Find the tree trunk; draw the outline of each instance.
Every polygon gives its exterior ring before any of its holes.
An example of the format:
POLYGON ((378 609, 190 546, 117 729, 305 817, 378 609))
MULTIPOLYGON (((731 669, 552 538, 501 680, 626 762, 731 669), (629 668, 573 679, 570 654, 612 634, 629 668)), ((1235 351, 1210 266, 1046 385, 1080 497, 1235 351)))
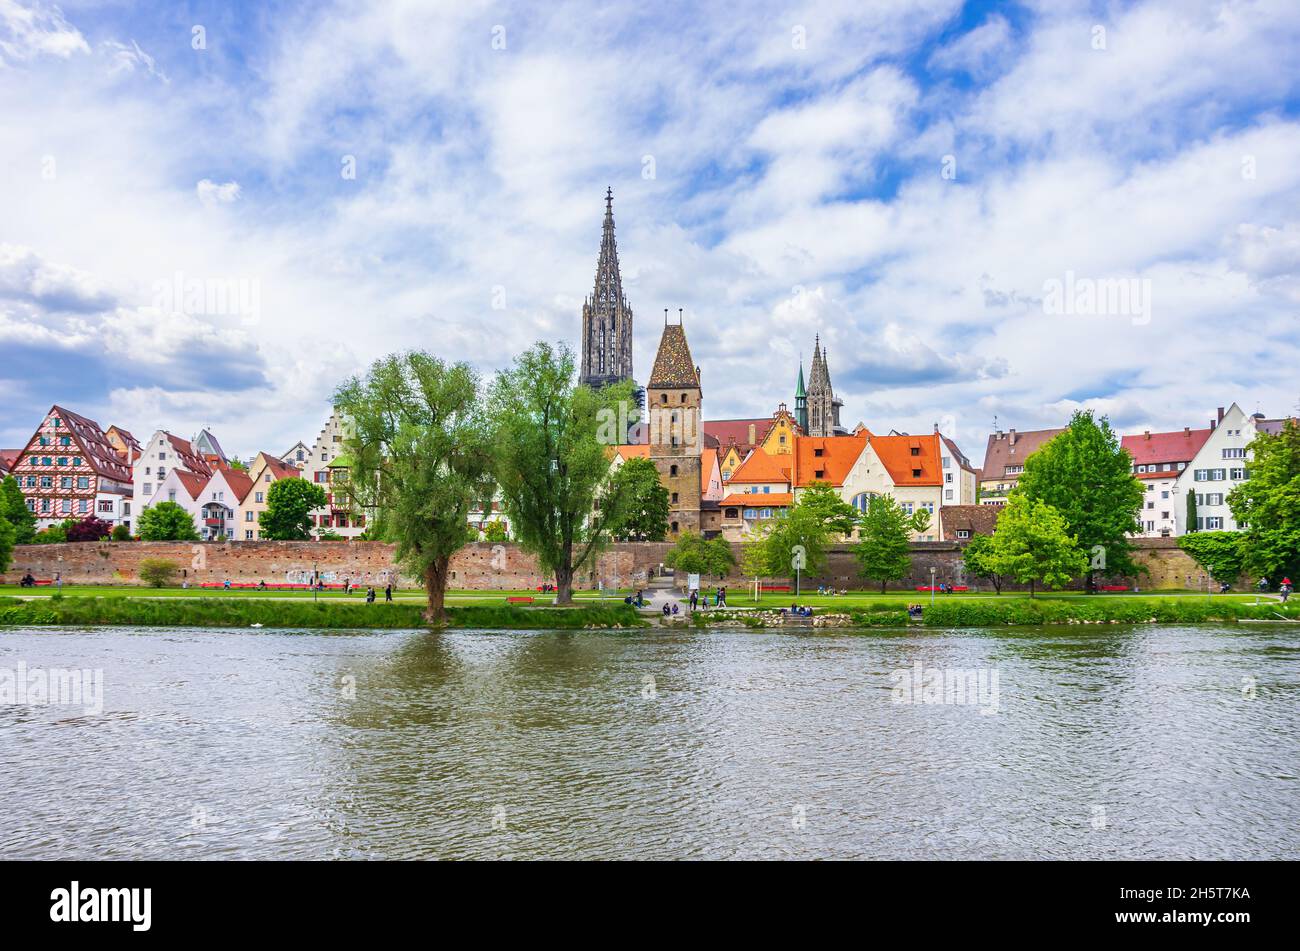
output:
POLYGON ((556 591, 555 605, 570 605, 572 601, 573 568, 572 563, 572 543, 565 543, 562 549, 562 564, 556 567, 556 591))
POLYGON ((445 607, 445 594, 450 557, 441 557, 426 568, 424 577, 427 599, 427 606, 424 616, 427 623, 442 626, 446 624, 447 618, 445 607))
POLYGON ((1030 595, 1031 599, 1035 599, 1035 580, 1031 578, 1030 585, 1030 595))
POLYGON ((881 582, 881 595, 885 594, 886 592, 887 581, 883 580, 881 582))

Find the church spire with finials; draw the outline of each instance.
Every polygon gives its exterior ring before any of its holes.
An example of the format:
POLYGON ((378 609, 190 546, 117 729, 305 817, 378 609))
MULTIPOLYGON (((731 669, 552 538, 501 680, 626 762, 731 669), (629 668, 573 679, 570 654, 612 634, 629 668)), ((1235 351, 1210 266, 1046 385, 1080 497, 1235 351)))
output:
POLYGON ((820 345, 819 334, 816 338, 806 400, 808 426, 806 430, 807 435, 825 437, 844 433, 840 423, 840 409, 842 402, 835 397, 831 383, 824 349, 820 345))
POLYGON ((583 302, 582 321, 581 371, 580 382, 595 388, 632 379, 632 309, 624 297, 619 266, 612 209, 612 188, 607 188, 605 213, 596 276, 592 295, 583 302))

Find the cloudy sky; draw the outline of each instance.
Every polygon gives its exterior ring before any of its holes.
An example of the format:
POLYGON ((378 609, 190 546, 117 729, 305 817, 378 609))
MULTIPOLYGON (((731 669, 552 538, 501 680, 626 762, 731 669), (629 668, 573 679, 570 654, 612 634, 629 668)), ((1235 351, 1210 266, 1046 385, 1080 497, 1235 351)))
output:
POLYGON ((644 383, 666 308, 683 309, 710 417, 764 415, 791 398, 799 361, 822 335, 846 423, 916 432, 942 421, 978 463, 995 416, 1002 428, 1058 426, 1074 407, 1095 407, 1124 430, 1204 425, 1218 404, 1279 416, 1300 401, 1300 19, 1295 0, 977 3, 948 0, 709 3, 231 2, 150 4, 0 0, 0 446, 21 445, 51 402, 147 436, 160 427, 188 436, 205 424, 241 456, 315 438, 337 383, 385 352, 419 346, 492 372, 536 339, 577 343, 582 298, 592 287, 606 184, 613 187, 625 287, 637 316, 636 367, 644 383), (1055 290, 1123 281, 1135 293, 1123 307, 1060 306, 1055 290))

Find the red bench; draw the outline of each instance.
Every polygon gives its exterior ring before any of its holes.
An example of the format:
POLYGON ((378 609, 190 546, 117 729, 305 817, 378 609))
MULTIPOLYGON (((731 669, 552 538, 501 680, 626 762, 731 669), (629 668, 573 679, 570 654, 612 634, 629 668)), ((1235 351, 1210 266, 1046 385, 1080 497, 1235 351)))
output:
MULTIPOLYGON (((940 592, 944 590, 937 586, 917 586, 915 590, 920 591, 933 591, 940 592)), ((954 592, 965 592, 970 590, 968 586, 950 586, 947 590, 954 592)))
POLYGON ((531 604, 534 602, 534 598, 530 596, 508 596, 506 600, 508 604, 531 604))
POLYGON ((790 592, 794 589, 789 585, 762 585, 760 589, 764 592, 790 592))
POLYGON ((1128 586, 1118 585, 1107 585, 1101 586, 1099 590, 1113 592, 1121 592, 1129 590, 1128 586))

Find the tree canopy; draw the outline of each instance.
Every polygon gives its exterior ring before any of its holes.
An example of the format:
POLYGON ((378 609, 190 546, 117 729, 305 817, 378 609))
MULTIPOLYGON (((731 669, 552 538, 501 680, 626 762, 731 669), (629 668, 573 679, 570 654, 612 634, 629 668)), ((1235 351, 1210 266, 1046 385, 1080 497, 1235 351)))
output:
POLYGON ((279 479, 272 483, 266 494, 266 510, 260 515, 259 530, 262 538, 270 540, 305 540, 311 537, 312 521, 311 512, 328 504, 327 494, 321 486, 301 478, 292 477, 279 479))
POLYGON ((825 482, 815 482, 799 492, 798 504, 821 519, 826 528, 834 535, 849 536, 858 525, 859 513, 852 505, 844 500, 833 486, 825 482))
POLYGON ((336 410, 350 421, 346 443, 351 469, 346 491, 357 506, 373 514, 385 537, 395 542, 397 559, 423 580, 427 597, 427 617, 438 624, 445 620, 445 596, 451 556, 469 539, 468 514, 475 505, 489 505, 492 495, 490 442, 478 395, 479 379, 467 363, 448 364, 429 353, 413 351, 376 360, 365 378, 354 377, 336 391, 336 410))
POLYGON ((1048 504, 1013 490, 999 517, 984 563, 988 570, 1031 585, 1031 598, 1038 583, 1053 588, 1062 587, 1075 577, 1081 576, 1088 568, 1088 559, 1080 549, 1075 538, 1068 533, 1066 519, 1048 504))
POLYGON ((163 501, 154 505, 146 506, 141 512, 138 519, 138 526, 141 539, 147 541, 198 541, 199 537, 191 514, 177 503, 170 501, 163 501))
POLYGON ((670 501, 668 490, 662 485, 657 467, 647 458, 633 457, 622 463, 614 477, 613 495, 624 498, 617 524, 611 526, 611 530, 617 537, 634 541, 663 541, 667 535, 669 526, 670 501))
POLYGON ((1249 480, 1230 490, 1227 500, 1235 520, 1245 528, 1245 568, 1251 573, 1280 580, 1282 576, 1295 577, 1300 571, 1300 427, 1291 419, 1276 436, 1261 431, 1250 444, 1249 480))
POLYGON ((706 539, 695 532, 682 532, 676 543, 664 557, 664 563, 678 572, 723 578, 727 576, 736 563, 730 543, 720 537, 706 539))
POLYGON ((0 483, 0 519, 8 522, 15 529, 14 544, 27 544, 32 542, 36 534, 36 519, 34 513, 29 510, 16 477, 8 475, 0 483))
MULTIPOLYGON (((1114 576, 1132 576, 1143 570, 1132 557, 1129 536, 1142 530, 1137 517, 1144 497, 1144 487, 1132 473, 1133 458, 1124 450, 1105 416, 1095 420, 1091 411, 1076 411, 1065 430, 1026 458, 1023 472, 1014 491, 1031 500, 1049 505, 1064 521, 1066 534, 1073 537, 1081 550, 1089 552, 1100 549, 1101 557, 1094 560, 1087 569, 1088 588, 1094 590, 1098 571, 1114 576)), ((1000 522, 996 537, 1002 531, 1000 522)))
POLYGON ((542 568, 555 573, 558 604, 571 603, 573 576, 615 536, 623 522, 629 499, 629 483, 612 478, 607 441, 608 420, 627 417, 627 407, 635 403, 632 383, 616 384, 596 391, 576 383, 574 356, 567 347, 538 343, 516 358, 511 368, 497 375, 488 398, 495 475, 514 536, 524 549, 535 554, 542 568))
POLYGON ((910 539, 913 532, 925 530, 929 523, 929 513, 922 509, 909 516, 891 496, 873 495, 868 501, 866 509, 858 522, 859 540, 854 549, 860 573, 863 577, 879 582, 883 594, 888 582, 900 580, 908 576, 911 570, 910 539))
POLYGON ((1237 582, 1245 567, 1246 537, 1243 533, 1226 531, 1202 531, 1179 537, 1179 546, 1214 580, 1231 583, 1237 582))

